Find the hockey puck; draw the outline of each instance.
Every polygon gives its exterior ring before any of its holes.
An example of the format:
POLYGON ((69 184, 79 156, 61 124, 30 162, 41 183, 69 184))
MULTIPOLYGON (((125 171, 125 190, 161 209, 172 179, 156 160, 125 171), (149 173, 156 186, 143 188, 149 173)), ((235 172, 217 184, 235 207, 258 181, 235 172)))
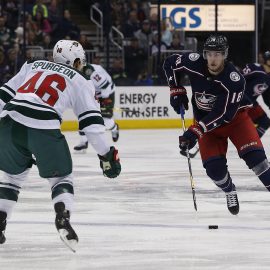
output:
POLYGON ((218 229, 218 225, 209 225, 208 228, 211 229, 218 229))

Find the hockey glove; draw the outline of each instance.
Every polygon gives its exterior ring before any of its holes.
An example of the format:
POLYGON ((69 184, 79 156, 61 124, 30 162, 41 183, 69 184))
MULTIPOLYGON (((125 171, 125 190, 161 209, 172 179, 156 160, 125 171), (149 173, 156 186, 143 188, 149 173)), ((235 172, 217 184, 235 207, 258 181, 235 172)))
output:
POLYGON ((117 177, 120 173, 121 171, 121 167, 120 160, 118 154, 118 150, 114 148, 116 147, 111 146, 109 152, 103 156, 99 155, 98 156, 100 160, 100 166, 103 171, 103 175, 109 178, 113 178, 117 177))
POLYGON ((188 149, 192 149, 196 144, 197 140, 201 138, 203 135, 203 129, 198 125, 192 125, 186 130, 182 136, 179 136, 179 147, 181 151, 185 151, 188 149))
POLYGON ((100 104, 102 117, 108 118, 112 118, 113 116, 114 101, 110 98, 100 98, 100 104))
POLYGON ((186 90, 184 87, 180 86, 181 87, 171 87, 170 90, 170 103, 172 107, 173 107, 177 114, 180 114, 180 108, 182 107, 186 110, 188 110, 188 103, 189 101, 187 95, 186 90))

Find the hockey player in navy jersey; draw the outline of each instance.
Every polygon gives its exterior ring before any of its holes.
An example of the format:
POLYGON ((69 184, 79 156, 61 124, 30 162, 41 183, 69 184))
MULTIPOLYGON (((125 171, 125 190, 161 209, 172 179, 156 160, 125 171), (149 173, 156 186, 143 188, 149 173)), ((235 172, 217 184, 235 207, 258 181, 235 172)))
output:
POLYGON ((0 244, 4 243, 6 239, 4 233, 7 221, 18 199, 21 187, 26 179, 33 162, 32 155, 34 155, 40 176, 47 179, 51 187, 51 195, 56 215, 55 224, 61 238, 68 247, 75 252, 78 238, 70 223, 70 217, 72 210, 74 193, 71 155, 65 138, 60 132, 61 117, 66 108, 72 108, 79 121, 79 127, 86 135, 98 155, 104 176, 111 178, 117 177, 122 172, 117 150, 106 141, 104 120, 101 115, 99 103, 95 99, 95 91, 93 83, 80 72, 85 62, 85 53, 80 43, 70 40, 61 40, 56 43, 53 53, 54 62, 39 60, 26 62, 18 73, 0 88, 0 170, 4 172, 3 176, 0 181, 0 244))
MULTIPOLYGON (((264 66, 256 63, 251 64, 247 64, 243 71, 243 75, 246 81, 245 94, 244 98, 254 105, 249 109, 248 113, 251 118, 253 122, 256 126, 259 136, 262 137, 266 131, 270 126, 270 120, 266 113, 256 100, 261 94, 265 104, 270 108, 270 75, 265 72, 264 66)), ((264 55, 265 63, 270 59, 270 52, 266 52, 264 55)))
POLYGON ((229 47, 226 37, 222 35, 215 34, 208 37, 204 44, 203 55, 195 53, 175 54, 168 57, 165 61, 163 66, 170 89, 170 104, 178 114, 181 108, 188 109, 188 100, 185 88, 179 84, 179 76, 183 73, 189 75, 192 91, 192 103, 195 120, 195 124, 190 126, 179 139, 179 146, 181 150, 192 149, 198 140, 202 162, 207 174, 219 188, 220 188, 226 193, 227 207, 231 214, 236 215, 239 211, 239 204, 236 189, 228 170, 226 156, 229 138, 235 146, 240 157, 245 161, 247 165, 259 178, 270 192, 270 170, 268 161, 265 154, 264 149, 253 123, 247 113, 248 104, 241 103, 243 98, 245 86, 245 81, 243 77, 232 64, 226 61, 229 47))

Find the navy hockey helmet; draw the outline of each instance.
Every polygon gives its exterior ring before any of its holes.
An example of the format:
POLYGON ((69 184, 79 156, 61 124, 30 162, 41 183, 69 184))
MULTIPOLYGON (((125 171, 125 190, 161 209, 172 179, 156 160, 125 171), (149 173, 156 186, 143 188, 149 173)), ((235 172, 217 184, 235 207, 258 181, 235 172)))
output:
POLYGON ((270 51, 266 51, 263 55, 264 62, 266 63, 267 60, 270 60, 270 51))
POLYGON ((214 51, 223 52, 224 54, 225 59, 227 58, 228 54, 228 49, 229 47, 228 42, 226 37, 222 35, 218 35, 214 34, 216 35, 210 35, 206 40, 204 44, 203 51, 203 55, 204 59, 206 59, 206 55, 205 52, 208 51, 214 51))

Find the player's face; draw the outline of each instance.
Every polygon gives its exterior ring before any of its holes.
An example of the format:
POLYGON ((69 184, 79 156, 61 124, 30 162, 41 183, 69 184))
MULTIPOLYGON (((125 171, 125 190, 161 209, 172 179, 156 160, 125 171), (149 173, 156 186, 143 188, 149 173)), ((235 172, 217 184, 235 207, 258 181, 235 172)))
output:
POLYGON ((224 54, 223 52, 215 51, 206 51, 205 53, 207 61, 208 68, 210 72, 217 73, 222 71, 224 66, 224 61, 225 59, 224 54))

